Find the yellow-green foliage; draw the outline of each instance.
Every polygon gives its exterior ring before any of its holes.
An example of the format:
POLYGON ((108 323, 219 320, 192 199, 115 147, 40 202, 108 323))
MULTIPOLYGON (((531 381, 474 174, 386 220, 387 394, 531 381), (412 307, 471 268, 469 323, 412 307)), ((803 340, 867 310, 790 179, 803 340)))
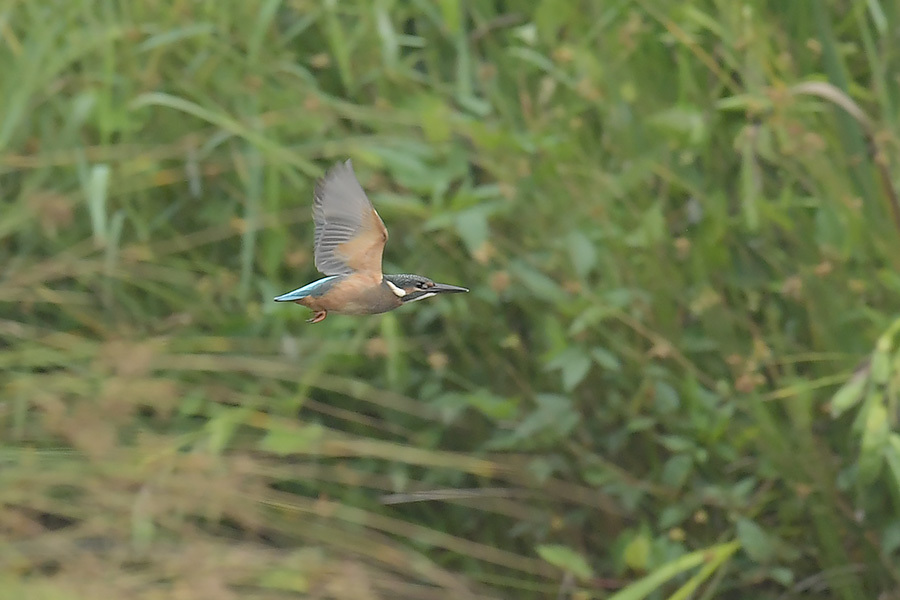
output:
POLYGON ((0 0, 0 597, 44 599, 428 598, 894 598, 900 583, 900 350, 900 212, 895 193, 900 106, 900 8, 893 2, 734 2, 730 0, 414 0, 0 0), (471 294, 440 297, 376 317, 332 317, 311 327, 305 308, 275 304, 270 298, 314 279, 310 209, 314 181, 330 164, 349 157, 391 231, 384 268, 471 287, 471 294))

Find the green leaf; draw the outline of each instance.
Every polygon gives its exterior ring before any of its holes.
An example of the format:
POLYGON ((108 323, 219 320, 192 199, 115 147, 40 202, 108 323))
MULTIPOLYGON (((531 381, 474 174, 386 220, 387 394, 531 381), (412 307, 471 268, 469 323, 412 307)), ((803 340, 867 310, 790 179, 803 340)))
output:
POLYGON ((857 404, 862 398, 868 379, 864 373, 856 373, 833 395, 830 405, 830 412, 832 416, 836 418, 857 404))
POLYGON ((311 424, 309 425, 292 427, 279 425, 270 428, 260 444, 262 450, 283 456, 296 453, 307 452, 321 441, 324 435, 324 430, 320 424, 311 424))
POLYGON ((682 556, 663 565, 641 579, 609 597, 608 600, 642 600, 670 580, 689 570, 702 565, 713 564, 720 565, 740 548, 740 544, 735 541, 699 550, 682 556))
POLYGON ((654 386, 655 391, 654 396, 654 404, 658 412, 662 414, 669 414, 677 410, 680 406, 680 400, 678 392, 669 383, 662 381, 657 381, 654 386))
POLYGON ((591 579, 594 575, 593 571, 585 557, 567 546, 548 544, 537 546, 536 550, 541 559, 548 563, 574 575, 582 581, 591 579))
POLYGON ((571 391, 580 383, 581 383, 590 370, 591 364, 590 355, 578 348, 572 347, 566 349, 546 365, 547 369, 561 371, 564 391, 571 391))
POLYGON ((731 552, 718 552, 711 556, 703 566, 683 585, 668 599, 671 600, 687 600, 695 597, 695 593, 697 589, 701 584, 712 576, 727 559, 731 556, 731 552))
POLYGON ((591 350, 591 356, 598 365, 609 371, 620 371, 622 367, 621 363, 616 355, 604 348, 600 347, 596 347, 591 350))
POLYGON ((496 420, 504 420, 512 418, 517 414, 518 402, 514 399, 501 397, 494 394, 485 389, 481 389, 469 394, 460 395, 468 405, 490 418, 496 420))
POLYGON ((860 445, 860 453, 858 462, 859 474, 859 484, 865 486, 873 483, 878 479, 884 459, 884 454, 891 434, 889 426, 887 410, 878 395, 870 399, 860 445))
POLYGON ((662 529, 669 529, 679 525, 685 521, 691 514, 691 510, 686 506, 679 504, 673 504, 663 509, 660 513, 658 519, 658 527, 662 529))
POLYGON ((623 557, 626 565, 632 569, 638 571, 644 571, 648 568, 651 546, 651 541, 648 535, 644 533, 638 533, 626 546, 623 552, 623 557))
POLYGON ((770 561, 774 557, 775 551, 775 546, 770 537, 763 529, 750 519, 742 518, 738 520, 736 528, 738 538, 740 541, 745 552, 756 562, 763 563, 770 561))
POLYGON ((437 0, 441 11, 442 24, 450 34, 454 35, 458 33, 461 27, 462 21, 463 10, 460 4, 460 0, 437 0))
POLYGON ((749 125, 741 134, 741 166, 740 175, 741 205, 746 227, 749 231, 754 232, 758 230, 760 225, 759 205, 762 200, 761 195, 761 180, 760 169, 754 147, 755 136, 751 133, 752 129, 749 125))
POLYGON ((426 192, 432 191, 434 184, 434 174, 427 164, 433 153, 428 147, 420 144, 410 143, 400 148, 390 145, 371 145, 366 148, 375 160, 373 162, 382 164, 390 177, 406 188, 426 192))
POLYGON ((470 254, 474 254, 479 251, 486 242, 489 236, 489 229, 487 217, 484 211, 479 208, 473 208, 460 213, 457 217, 456 224, 458 233, 470 254))
POLYGON ((576 335, 590 328, 600 325, 602 321, 614 313, 614 309, 607 306, 591 305, 584 310, 572 323, 569 329, 570 335, 576 335))
POLYGON ((649 116, 648 123, 661 133, 680 143, 686 143, 692 146, 699 146, 707 136, 707 127, 708 119, 704 112, 696 107, 688 106, 677 106, 668 108, 649 116))
POLYGON ((579 354, 563 365, 562 372, 562 376, 563 388, 567 391, 571 391, 580 384, 589 372, 591 363, 590 358, 584 354, 579 354))
POLYGON ((223 409, 206 423, 205 428, 208 434, 208 443, 210 450, 214 453, 220 453, 225 450, 240 425, 244 423, 249 413, 249 409, 242 407, 237 408, 227 408, 223 409))
POLYGON ((397 33, 394 28, 389 11, 389 2, 386 0, 380 0, 373 3, 373 11, 375 18, 376 29, 381 42, 381 46, 382 58, 388 71, 396 70, 399 54, 399 43, 397 33))
POLYGON ((510 271, 532 295, 539 299, 552 303, 555 305, 560 302, 562 291, 558 283, 543 273, 521 262, 515 262, 510 265, 510 271))
POLYGON ((900 548, 900 519, 895 519, 888 524, 883 530, 881 536, 881 540, 882 552, 888 557, 900 548))
POLYGON ((305 594, 309 592, 310 585, 308 576, 299 569, 291 567, 292 568, 274 568, 265 572, 260 578, 259 584, 263 587, 283 591, 295 592, 299 594, 305 594))
POLYGON ((669 458, 664 465, 661 477, 663 483, 677 489, 681 488, 684 484, 693 466, 693 459, 688 454, 678 454, 669 458))
POLYGON ((524 444, 533 445, 538 434, 549 434, 548 438, 558 439, 568 435, 581 419, 580 414, 574 410, 571 399, 566 396, 555 394, 538 394, 535 399, 537 403, 537 409, 521 421, 513 432, 504 434, 493 440, 488 446, 494 449, 502 449, 514 447, 524 444))
POLYGON ((884 459, 891 474, 893 483, 897 494, 900 495, 900 434, 891 432, 888 444, 884 452, 884 459))
MULTIPOLYGON (((871 377, 873 382, 877 385, 883 385, 887 383, 890 377, 891 371, 891 363, 888 349, 883 350, 877 350, 873 353, 871 363, 871 377)), ((886 344, 885 339, 880 339, 878 345, 886 344)))
POLYGON ((637 248, 643 248, 658 244, 668 239, 668 233, 664 214, 660 203, 655 203, 643 213, 639 226, 626 237, 627 245, 637 248))
POLYGON ((597 255, 595 246, 583 233, 576 231, 568 237, 568 251, 575 270, 578 275, 583 278, 587 276, 596 264, 597 260, 597 255))
POLYGON ((91 222, 94 242, 97 247, 105 246, 108 234, 107 222, 108 218, 107 209, 107 202, 110 174, 110 167, 106 164, 98 164, 91 168, 88 180, 85 186, 85 193, 87 200, 91 222))
POLYGON ((772 100, 762 95, 740 94, 735 96, 726 97, 716 101, 715 105, 718 110, 725 112, 733 112, 737 111, 742 112, 767 110, 771 109, 772 100))
POLYGON ((438 144, 448 141, 452 135, 452 123, 450 111, 445 103, 439 97, 433 96, 428 96, 423 99, 419 112, 420 120, 420 125, 427 140, 432 143, 438 144))

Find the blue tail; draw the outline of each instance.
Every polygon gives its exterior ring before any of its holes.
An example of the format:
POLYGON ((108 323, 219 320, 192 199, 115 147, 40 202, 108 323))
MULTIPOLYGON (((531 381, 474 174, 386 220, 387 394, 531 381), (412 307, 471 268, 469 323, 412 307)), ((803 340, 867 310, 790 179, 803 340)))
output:
POLYGON ((341 276, 335 275, 317 280, 297 289, 274 298, 275 302, 293 302, 309 296, 323 296, 341 276))

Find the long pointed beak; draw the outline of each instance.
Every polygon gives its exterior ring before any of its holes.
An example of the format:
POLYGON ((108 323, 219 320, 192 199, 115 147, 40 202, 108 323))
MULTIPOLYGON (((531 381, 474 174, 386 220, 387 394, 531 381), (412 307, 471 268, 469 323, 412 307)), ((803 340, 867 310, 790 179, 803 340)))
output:
POLYGON ((462 287, 447 284, 435 283, 433 287, 427 289, 429 292, 440 293, 458 293, 469 292, 469 289, 462 287))

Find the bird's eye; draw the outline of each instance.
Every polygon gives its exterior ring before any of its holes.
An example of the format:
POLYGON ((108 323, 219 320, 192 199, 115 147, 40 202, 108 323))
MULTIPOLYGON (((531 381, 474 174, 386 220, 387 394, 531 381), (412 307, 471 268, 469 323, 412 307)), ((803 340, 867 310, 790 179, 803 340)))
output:
POLYGON ((425 289, 428 287, 427 283, 423 282, 419 282, 416 286, 420 289, 425 289))

